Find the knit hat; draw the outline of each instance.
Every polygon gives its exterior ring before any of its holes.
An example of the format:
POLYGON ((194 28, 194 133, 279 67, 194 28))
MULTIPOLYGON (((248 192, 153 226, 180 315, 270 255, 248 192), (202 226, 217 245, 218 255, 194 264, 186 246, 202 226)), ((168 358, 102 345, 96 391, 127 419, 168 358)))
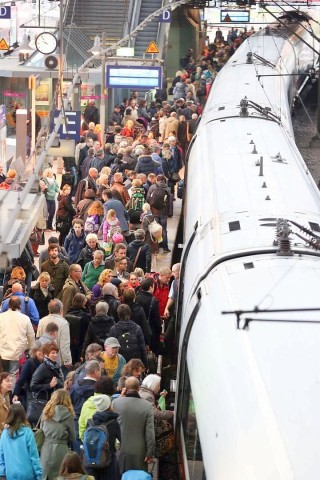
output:
POLYGON ((102 412, 107 410, 110 406, 111 405, 111 401, 109 396, 104 394, 99 394, 101 395, 97 395, 93 396, 92 401, 98 412, 102 412))

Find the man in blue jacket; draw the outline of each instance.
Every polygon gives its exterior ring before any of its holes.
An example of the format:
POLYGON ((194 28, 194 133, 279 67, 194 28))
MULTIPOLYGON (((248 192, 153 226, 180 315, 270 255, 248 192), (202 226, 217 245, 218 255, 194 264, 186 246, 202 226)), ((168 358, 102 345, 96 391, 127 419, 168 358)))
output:
POLYGON ((20 283, 16 283, 12 285, 12 293, 10 297, 3 301, 1 309, 1 312, 6 312, 9 308, 9 298, 12 296, 15 296, 21 298, 21 312, 29 317, 33 325, 36 326, 38 325, 40 319, 38 310, 34 301, 32 298, 30 298, 23 293, 23 289, 20 283))
POLYGON ((79 257, 81 251, 86 245, 86 236, 83 227, 83 220, 79 218, 75 218, 72 222, 73 227, 65 239, 64 243, 64 247, 68 255, 71 264, 75 264, 79 257))

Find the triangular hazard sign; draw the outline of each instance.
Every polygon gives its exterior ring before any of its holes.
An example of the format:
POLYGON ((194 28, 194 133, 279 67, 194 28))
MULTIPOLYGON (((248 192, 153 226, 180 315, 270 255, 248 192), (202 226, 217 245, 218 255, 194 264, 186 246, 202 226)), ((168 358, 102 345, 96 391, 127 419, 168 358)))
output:
POLYGON ((9 47, 5 39, 3 37, 0 41, 0 50, 9 50, 9 47))
POLYGON ((148 46, 146 50, 145 49, 145 53, 153 54, 154 53, 159 53, 159 50, 155 42, 153 41, 151 41, 148 46))
POLYGON ((228 13, 223 20, 223 22, 231 22, 232 21, 228 13))

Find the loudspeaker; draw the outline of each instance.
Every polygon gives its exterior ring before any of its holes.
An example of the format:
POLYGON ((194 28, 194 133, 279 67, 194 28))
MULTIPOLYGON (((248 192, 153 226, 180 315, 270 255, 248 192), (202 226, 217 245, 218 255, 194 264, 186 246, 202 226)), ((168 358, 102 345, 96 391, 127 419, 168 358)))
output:
POLYGON ((52 70, 52 69, 56 69, 58 65, 58 60, 57 56, 53 55, 50 55, 45 58, 45 64, 46 68, 52 70))

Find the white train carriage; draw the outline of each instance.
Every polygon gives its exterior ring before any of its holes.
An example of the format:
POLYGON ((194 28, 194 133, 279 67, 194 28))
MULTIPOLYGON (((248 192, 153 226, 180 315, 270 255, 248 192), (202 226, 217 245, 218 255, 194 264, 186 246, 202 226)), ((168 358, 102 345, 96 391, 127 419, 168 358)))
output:
MULTIPOLYGON (((220 73, 214 84, 189 154, 187 169, 187 193, 184 206, 185 215, 184 242, 178 318, 179 340, 178 382, 176 419, 182 476, 187 479, 230 480, 312 480, 320 476, 320 448, 318 444, 320 391, 320 317, 318 293, 320 285, 320 256, 318 249, 320 226, 320 196, 317 188, 294 142, 290 114, 291 101, 300 77, 281 74, 295 73, 312 64, 312 54, 301 40, 281 27, 252 36, 241 46, 220 73), (224 311, 235 312, 225 316, 224 311)), ((291 22, 289 27, 308 40, 308 32, 291 22)))

